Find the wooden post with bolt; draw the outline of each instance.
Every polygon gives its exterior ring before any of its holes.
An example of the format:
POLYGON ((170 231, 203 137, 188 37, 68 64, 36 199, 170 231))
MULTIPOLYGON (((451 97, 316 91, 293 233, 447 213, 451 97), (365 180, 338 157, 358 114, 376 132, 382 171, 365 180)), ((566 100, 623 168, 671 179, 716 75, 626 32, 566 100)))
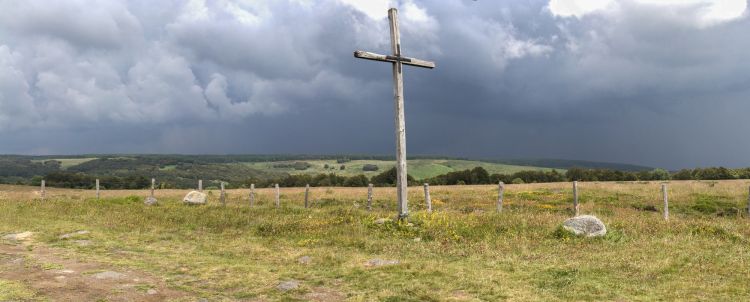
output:
POLYGON ((42 200, 44 200, 46 196, 46 184, 45 180, 41 180, 41 184, 40 195, 42 200))
POLYGON ((226 198, 225 187, 225 183, 222 181, 220 184, 220 201, 222 205, 222 206, 226 206, 226 198))
POLYGON ((580 210, 578 195, 578 183, 579 182, 575 181, 573 183, 573 200, 574 214, 575 216, 579 216, 580 210))
POLYGON ((664 198, 664 220, 669 220, 669 196, 667 186, 667 184, 661 184, 661 192, 664 198))
POLYGON ((249 203, 251 208, 254 204, 254 200, 255 194, 254 195, 255 185, 253 184, 251 184, 249 196, 249 203))
POLYGON ((276 207, 279 208, 280 208, 280 193, 279 184, 275 184, 276 202, 276 207))
POLYGON ((501 180, 498 185, 498 191, 497 208, 497 212, 502 212, 503 205, 504 191, 504 184, 501 180))
POLYGON ((424 183, 424 187, 425 201, 427 209, 427 212, 432 212, 432 205, 429 188, 429 184, 428 183, 424 183))
POLYGON ((372 210, 373 189, 373 184, 368 184, 368 189, 367 206, 367 210, 370 211, 372 210))
POLYGON ((308 200, 310 187, 309 184, 306 184, 305 191, 304 200, 304 204, 305 208, 308 208, 308 200))

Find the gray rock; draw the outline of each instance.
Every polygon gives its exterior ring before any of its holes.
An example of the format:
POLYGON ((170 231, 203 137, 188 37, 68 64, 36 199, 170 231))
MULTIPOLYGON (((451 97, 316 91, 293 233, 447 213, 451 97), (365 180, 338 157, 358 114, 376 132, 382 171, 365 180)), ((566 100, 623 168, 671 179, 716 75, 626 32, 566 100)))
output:
POLYGON ((192 205, 206 204, 207 199, 207 195, 204 193, 196 191, 192 191, 186 195, 183 200, 184 204, 194 204, 192 205))
POLYGON ((300 264, 304 264, 306 265, 311 263, 312 262, 312 258, 309 256, 303 256, 299 258, 298 261, 300 264))
POLYGON ((158 294, 158 291, 154 289, 148 289, 148 291, 146 293, 149 295, 154 295, 158 294))
POLYGON ((158 202, 156 198, 152 196, 148 196, 144 201, 144 204, 149 206, 156 205, 158 202))
POLYGON ((607 233, 606 227, 603 222, 594 216, 588 215, 584 215, 567 219, 563 224, 563 229, 574 234, 578 236, 593 237, 603 236, 607 233))
POLYGON ((33 236, 33 232, 27 231, 25 232, 18 233, 3 235, 2 239, 6 240, 17 241, 21 241, 29 239, 33 236))
POLYGON ((372 259, 367 262, 366 265, 367 266, 371 267, 376 266, 381 266, 396 265, 400 263, 400 261, 398 260, 386 260, 375 258, 377 259, 372 259))
POLYGON ((65 234, 59 236, 59 239, 67 239, 78 236, 82 235, 86 235, 90 233, 89 231, 85 230, 82 230, 74 232, 65 234))
POLYGON ((98 273, 92 275, 93 278, 101 280, 109 279, 114 280, 121 279, 125 277, 125 275, 121 273, 110 271, 107 271, 98 273))
POLYGON ((278 290, 282 291, 286 291, 293 290, 298 288, 300 284, 300 282, 296 280, 289 280, 287 281, 281 282, 277 287, 278 290))

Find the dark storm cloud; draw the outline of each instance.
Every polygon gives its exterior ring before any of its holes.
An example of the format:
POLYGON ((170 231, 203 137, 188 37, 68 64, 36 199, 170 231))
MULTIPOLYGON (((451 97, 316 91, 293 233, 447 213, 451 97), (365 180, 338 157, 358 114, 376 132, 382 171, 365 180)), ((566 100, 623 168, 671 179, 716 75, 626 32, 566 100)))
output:
MULTIPOLYGON (((352 51, 358 48, 387 54, 389 47, 387 22, 337 0, 285 1, 160 1, 157 6, 149 1, 48 1, 0 2, 0 153, 80 153, 165 152, 188 153, 392 153, 393 135, 390 65, 353 59, 352 51)), ((449 1, 401 1, 402 41, 405 54, 438 62, 437 70, 406 69, 405 73, 409 153, 491 157, 549 157, 629 162, 674 168, 703 165, 750 166, 750 140, 743 139, 749 128, 743 113, 750 112, 750 64, 745 55, 750 46, 748 16, 707 24, 701 21, 700 9, 693 6, 656 6, 633 1, 618 1, 615 7, 575 17, 560 17, 549 10, 547 1, 449 1)))

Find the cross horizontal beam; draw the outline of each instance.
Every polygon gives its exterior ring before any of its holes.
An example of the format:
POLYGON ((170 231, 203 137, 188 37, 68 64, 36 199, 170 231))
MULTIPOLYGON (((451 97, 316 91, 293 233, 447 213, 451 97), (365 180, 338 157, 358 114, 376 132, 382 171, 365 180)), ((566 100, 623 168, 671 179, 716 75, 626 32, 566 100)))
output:
POLYGON ((435 63, 433 62, 418 59, 406 57, 402 57, 378 54, 370 52, 362 51, 354 51, 354 57, 364 59, 394 63, 401 62, 402 64, 420 67, 432 69, 435 68, 435 63))

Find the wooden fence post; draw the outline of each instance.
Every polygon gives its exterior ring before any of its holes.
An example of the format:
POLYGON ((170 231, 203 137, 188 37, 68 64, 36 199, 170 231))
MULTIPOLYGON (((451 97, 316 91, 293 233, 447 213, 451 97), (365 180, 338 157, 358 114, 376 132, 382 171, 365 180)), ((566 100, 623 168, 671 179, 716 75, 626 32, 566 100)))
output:
POLYGON ((276 207, 279 208, 280 208, 280 194, 279 183, 275 184, 276 198, 276 207))
POLYGON ((427 212, 432 212, 432 204, 429 189, 429 185, 428 183, 424 183, 424 187, 425 201, 427 209, 427 212))
POLYGON ((504 193, 504 183, 501 181, 500 180, 498 187, 498 191, 497 210, 498 212, 502 212, 503 203, 504 193))
POLYGON ((574 181, 573 184, 573 203, 575 216, 579 216, 580 211, 579 207, 578 190, 578 185, 577 181, 574 181))
POLYGON ((373 184, 368 184, 368 190, 367 205, 367 209, 368 211, 372 210, 373 189, 373 184))
POLYGON ((203 191, 203 184, 202 179, 199 179, 198 182, 198 191, 201 192, 203 191))
POLYGON ((254 195, 255 185, 253 184, 251 184, 249 198, 250 206, 251 208, 254 204, 254 195))
POLYGON ((749 188, 748 203, 748 216, 750 216, 750 186, 749 188))
POLYGON ((151 180, 151 184, 150 195, 153 199, 154 196, 155 184, 155 180, 153 177, 151 180))
POLYGON ((46 195, 46 191, 45 189, 46 185, 45 180, 41 180, 41 188, 40 195, 42 200, 44 200, 46 195))
POLYGON ((225 185, 226 184, 222 181, 220 184, 220 191, 221 189, 220 196, 220 201, 222 205, 222 206, 226 206, 225 186, 225 185))
POLYGON ((308 208, 308 201, 309 191, 310 187, 309 184, 307 184, 305 190, 305 197, 304 195, 305 208, 308 208))
POLYGON ((95 188, 96 186, 96 199, 99 200, 100 198, 100 180, 98 179, 96 179, 95 188))
POLYGON ((669 195, 667 192, 667 184, 661 184, 661 190, 662 194, 664 197, 664 220, 669 220, 669 195))

